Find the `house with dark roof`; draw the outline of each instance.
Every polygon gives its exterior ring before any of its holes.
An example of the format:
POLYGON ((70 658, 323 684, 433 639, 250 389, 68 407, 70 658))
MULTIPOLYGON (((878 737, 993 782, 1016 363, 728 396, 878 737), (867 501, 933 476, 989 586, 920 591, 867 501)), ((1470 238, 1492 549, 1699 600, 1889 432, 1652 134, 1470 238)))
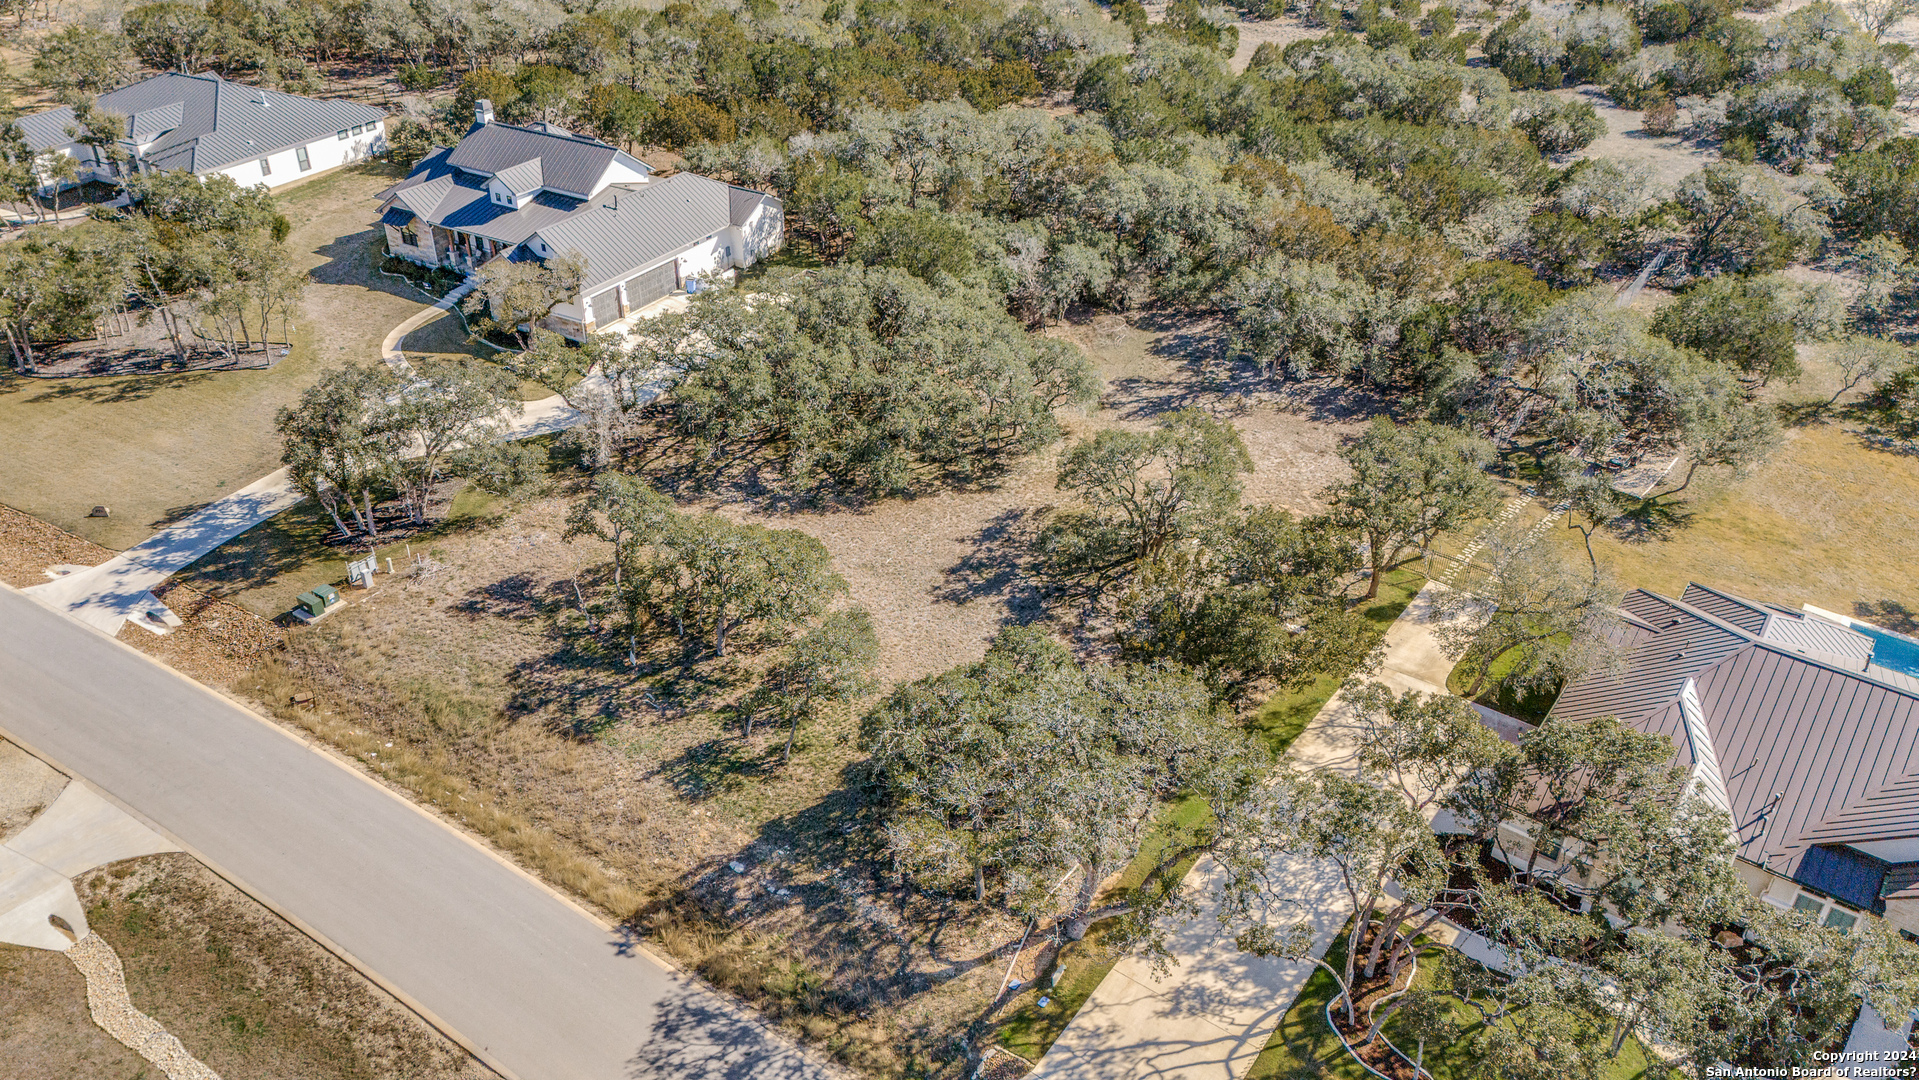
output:
POLYGON ((457 146, 432 150, 405 179, 381 193, 381 218, 391 254, 425 265, 471 271, 496 258, 541 261, 564 255, 580 256, 588 269, 580 293, 554 308, 545 323, 572 338, 616 327, 662 299, 751 264, 778 249, 783 239, 783 209, 778 198, 690 173, 661 174, 613 146, 545 124, 515 125, 496 122, 489 102, 476 102, 474 124, 457 146))
POLYGON ((1607 715, 1671 739, 1696 793, 1722 808, 1732 820, 1741 876, 1765 902, 1806 912, 1825 925, 1843 928, 1877 915, 1919 941, 1919 643, 1848 617, 1812 608, 1796 610, 1693 583, 1676 599, 1637 589, 1623 599, 1616 639, 1625 652, 1622 666, 1569 683, 1553 706, 1553 717, 1575 722, 1607 715))
MULTIPOLYGON (((384 112, 378 108, 342 100, 309 98, 228 81, 216 74, 164 73, 96 97, 97 115, 112 120, 119 147, 136 172, 184 170, 202 177, 227 174, 244 186, 262 185, 271 188, 385 151, 384 112)), ((119 166, 82 141, 71 106, 20 117, 16 123, 34 152, 72 156, 80 165, 79 182, 118 180, 119 166)))

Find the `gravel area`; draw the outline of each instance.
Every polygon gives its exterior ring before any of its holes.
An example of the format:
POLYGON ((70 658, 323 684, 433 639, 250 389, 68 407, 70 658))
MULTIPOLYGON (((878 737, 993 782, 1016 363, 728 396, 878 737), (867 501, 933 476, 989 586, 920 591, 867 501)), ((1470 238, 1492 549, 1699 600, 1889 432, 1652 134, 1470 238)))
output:
POLYGON ((70 947, 67 954, 86 980, 89 1009, 96 1023, 103 1029, 157 1067, 171 1080, 219 1080, 218 1074, 187 1052, 178 1039, 151 1018, 134 1007, 129 998, 121 963, 113 948, 95 934, 90 933, 70 947))

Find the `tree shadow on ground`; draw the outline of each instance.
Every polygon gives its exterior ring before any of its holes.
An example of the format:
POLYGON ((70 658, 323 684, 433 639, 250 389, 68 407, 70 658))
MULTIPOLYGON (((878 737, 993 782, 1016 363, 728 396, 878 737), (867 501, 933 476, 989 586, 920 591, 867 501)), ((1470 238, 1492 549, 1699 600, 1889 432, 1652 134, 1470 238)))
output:
POLYGON ((1174 409, 1202 406, 1234 413, 1264 400, 1315 421, 1338 422, 1392 414, 1393 402, 1377 393, 1338 378, 1323 376, 1289 378, 1234 352, 1226 324, 1219 316, 1156 311, 1135 316, 1132 325, 1142 332, 1157 335, 1147 352, 1177 364, 1181 371, 1169 377, 1127 376, 1110 381, 1102 403, 1127 420, 1149 420, 1174 409))
POLYGON ((739 790, 752 780, 763 778, 777 769, 779 764, 777 750, 756 750, 741 739, 728 734, 719 736, 688 747, 676 755, 661 762, 658 772, 682 799, 697 803, 739 790))
POLYGON ((701 1077, 713 1080, 813 1080, 821 1070, 782 1036, 769 1031, 763 1021, 702 987, 688 986, 655 1006, 648 1038, 626 1065, 626 1075, 633 1080, 677 1080, 684 1077, 701 1077))
POLYGON ((171 526, 189 517, 210 505, 215 500, 201 500, 201 501, 168 508, 164 510, 152 521, 148 523, 148 527, 157 531, 171 526))
POLYGON ((339 237, 312 250, 325 261, 308 270, 309 278, 317 284, 340 286, 359 286, 422 304, 431 304, 434 298, 405 278, 385 276, 378 268, 385 255, 383 230, 375 228, 369 229, 339 237))
MULTIPOLYGON (((352 542, 344 542, 322 508, 309 501, 304 501, 213 549, 183 571, 195 588, 219 597, 228 597, 270 584, 284 575, 314 563, 319 553, 330 553, 337 557, 358 557, 352 542)), ((153 527, 163 529, 203 507, 189 505, 169 509, 153 527)))
POLYGON ((108 377, 98 380, 83 381, 62 379, 57 382, 37 380, 11 373, 0 378, 0 394, 38 390, 28 401, 32 403, 53 402, 75 399, 98 405, 117 405, 143 401, 163 391, 190 389, 214 378, 215 372, 188 370, 182 371, 108 377))
POLYGON ((1607 525, 1608 531, 1623 542, 1636 543, 1668 540, 1689 525, 1696 514, 1686 502, 1675 498, 1676 493, 1668 493, 1637 500, 1633 507, 1607 525))
POLYGON ((1903 603, 1895 600, 1884 599, 1876 601, 1856 601, 1853 606, 1854 617, 1894 632, 1909 635, 1919 635, 1919 614, 1903 603))
POLYGON ((1001 512, 966 540, 972 550, 958 562, 943 571, 943 580, 933 593, 935 601, 963 605, 982 600, 997 599, 1005 609, 1000 625, 1023 625, 1043 616, 1043 604, 1038 587, 1024 565, 1034 543, 1043 511, 1024 508, 1010 508, 1001 512))

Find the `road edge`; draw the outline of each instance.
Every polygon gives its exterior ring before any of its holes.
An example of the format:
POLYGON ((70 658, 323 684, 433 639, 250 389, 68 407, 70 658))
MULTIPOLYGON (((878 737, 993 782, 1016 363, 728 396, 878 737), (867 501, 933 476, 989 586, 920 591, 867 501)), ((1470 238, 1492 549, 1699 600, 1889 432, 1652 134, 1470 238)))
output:
MULTIPOLYGON (((0 717, 0 735, 75 782, 79 782, 160 835, 374 983, 505 1080, 524 1080, 492 1057, 490 1053, 347 950, 170 831, 79 773, 10 731, 0 717)), ((196 680, 154 657, 24 591, 0 581, 0 590, 11 592, 68 621, 102 637, 171 676, 224 700, 267 728, 318 755, 443 829, 572 909, 607 934, 616 933, 615 925, 511 860, 479 838, 455 826, 370 775, 330 747, 296 733, 224 691, 196 680)), ((681 979, 691 979, 685 969, 634 939, 627 946, 681 979)))

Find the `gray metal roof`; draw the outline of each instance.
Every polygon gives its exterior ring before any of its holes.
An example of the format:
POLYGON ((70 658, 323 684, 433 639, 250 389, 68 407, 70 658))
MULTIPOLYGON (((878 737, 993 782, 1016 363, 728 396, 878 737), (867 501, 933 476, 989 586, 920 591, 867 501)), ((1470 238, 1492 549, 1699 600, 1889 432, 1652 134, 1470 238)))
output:
POLYGON ((681 173, 639 185, 613 185, 561 221, 539 228, 536 233, 556 253, 578 252, 586 258, 589 269, 584 288, 589 293, 723 230, 731 224, 731 189, 726 184, 693 173, 681 173))
MULTIPOLYGON (((214 74, 165 73, 99 96, 95 103, 100 111, 128 118, 122 136, 152 142, 142 154, 153 167, 203 173, 330 136, 335 132, 386 119, 383 109, 341 100, 308 98, 227 81, 214 74)), ((66 129, 74 123, 72 108, 64 107, 20 118, 17 122, 33 149, 46 150, 73 142, 66 129)))
POLYGON ((1679 765, 1698 767, 1679 700, 1687 679, 1692 679, 1745 858, 1793 876, 1813 846, 1919 837, 1919 694, 1772 640, 1689 603, 1637 589, 1621 605, 1652 632, 1636 627, 1623 673, 1588 677, 1568 686, 1553 709, 1554 717, 1575 721, 1611 714, 1636 727, 1672 737, 1679 765))
POLYGON ((534 191, 543 185, 543 172, 542 163, 538 158, 510 166, 495 173, 494 177, 515 194, 524 194, 534 191))
MULTIPOLYGON (((509 124, 491 123, 474 127, 449 154, 446 161, 455 168, 489 177, 528 163, 537 163, 539 186, 585 198, 598 190, 613 160, 621 154, 615 147, 584 137, 509 124)), ((646 173, 652 170, 635 159, 628 162, 646 173)))
POLYGON ((756 210, 763 205, 781 206, 778 199, 772 196, 752 189, 736 186, 729 186, 729 211, 731 224, 743 225, 756 210))
POLYGON ((690 173, 679 173, 636 184, 609 184, 590 199, 575 199, 546 189, 518 209, 492 202, 484 175, 495 175, 519 192, 538 167, 538 186, 552 188, 556 169, 564 176, 594 175, 581 186, 593 186, 612 159, 613 148, 587 140, 507 125, 489 124, 475 127, 456 149, 432 151, 404 180, 381 193, 383 211, 400 206, 432 224, 517 245, 537 236, 554 252, 581 254, 589 266, 584 288, 589 294, 739 223, 764 204, 779 205, 771 196, 690 173), (515 156, 545 150, 538 157, 515 156))
POLYGON ((1826 619, 1777 605, 1753 601, 1707 586, 1691 582, 1682 594, 1681 600, 1762 638, 1851 670, 1864 670, 1873 651, 1874 643, 1870 637, 1826 619))

